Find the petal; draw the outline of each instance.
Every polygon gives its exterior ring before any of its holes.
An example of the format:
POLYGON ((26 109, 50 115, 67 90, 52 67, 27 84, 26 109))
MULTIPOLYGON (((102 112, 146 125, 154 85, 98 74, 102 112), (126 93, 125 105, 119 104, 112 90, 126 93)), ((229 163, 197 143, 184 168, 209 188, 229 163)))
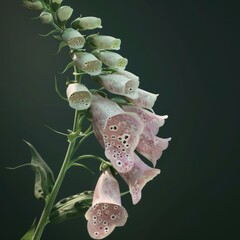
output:
POLYGON ((139 137, 143 131, 144 126, 137 114, 133 113, 122 113, 109 118, 108 119, 103 132, 104 137, 105 149, 105 153, 106 157, 110 160, 114 167, 118 172, 128 172, 133 167, 134 161, 133 153, 139 142, 139 137))
POLYGON ((134 99, 131 99, 130 97, 129 101, 137 106, 142 107, 148 109, 152 109, 157 98, 159 94, 155 94, 145 91, 141 89, 136 90, 138 91, 138 98, 134 99))
POLYGON ((142 155, 152 162, 154 167, 156 166, 156 164, 157 160, 161 157, 162 153, 168 146, 171 139, 172 138, 167 138, 165 139, 154 136, 148 136, 144 134, 143 133, 140 137, 140 139, 139 143, 137 147, 137 151, 142 155))
POLYGON ((85 216, 88 221, 87 227, 90 235, 93 239, 102 239, 108 236, 115 228, 116 227, 124 226, 127 220, 128 215, 126 209, 120 205, 104 203, 99 203, 89 208, 85 215, 85 216))
POLYGON ((130 79, 124 76, 118 74, 112 73, 114 74, 100 75, 98 78, 100 84, 106 89, 110 92, 116 94, 124 96, 126 96, 129 98, 133 98, 133 99, 138 97, 138 94, 137 89, 139 85, 139 80, 134 79, 130 79))
POLYGON ((132 198, 133 204, 137 204, 140 201, 141 197, 141 192, 146 183, 153 179, 153 178, 159 174, 160 174, 160 170, 158 169, 152 168, 147 165, 135 154, 134 155, 134 165, 132 169, 129 172, 125 173, 120 173, 120 174, 129 186, 129 188, 132 198))

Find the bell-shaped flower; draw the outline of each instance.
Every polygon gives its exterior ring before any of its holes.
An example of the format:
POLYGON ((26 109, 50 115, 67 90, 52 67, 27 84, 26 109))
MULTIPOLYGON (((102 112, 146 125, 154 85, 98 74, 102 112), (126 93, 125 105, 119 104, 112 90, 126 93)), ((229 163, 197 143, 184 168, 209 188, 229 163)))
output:
POLYGON ((127 184, 128 184, 133 204, 137 204, 140 200, 142 195, 141 192, 146 183, 153 179, 155 177, 159 174, 160 174, 160 170, 155 168, 152 168, 147 165, 135 154, 134 155, 134 165, 132 169, 128 172, 126 173, 120 173, 120 174, 127 184))
POLYGON ((108 51, 93 51, 92 53, 100 60, 106 65, 111 68, 121 69, 125 69, 128 63, 128 60, 120 55, 120 54, 114 52, 108 51))
POLYGON ((22 2, 24 7, 25 7, 31 10, 42 10, 44 8, 42 3, 40 2, 42 1, 36 0, 23 0, 22 2))
POLYGON ((100 74, 101 72, 102 66, 102 62, 97 59, 93 54, 85 52, 75 52, 73 56, 73 60, 75 65, 76 65, 79 70, 87 73, 90 75, 95 76, 100 74))
POLYGON ((129 79, 128 77, 121 75, 113 73, 111 74, 101 75, 97 78, 100 84, 106 89, 110 92, 116 94, 128 97, 129 98, 134 99, 138 98, 138 94, 137 90, 139 85, 139 80, 135 79, 129 79))
POLYGON ((51 0, 52 3, 55 3, 60 5, 61 4, 63 0, 51 0))
POLYGON ((85 43, 85 39, 77 30, 70 28, 66 28, 68 29, 65 29, 62 35, 62 39, 70 48, 75 49, 79 49, 83 47, 85 43))
POLYGON ((143 131, 144 126, 139 116, 135 113, 131 113, 125 112, 114 102, 103 97, 99 95, 94 94, 92 98, 91 110, 93 119, 93 126, 94 132, 101 145, 105 148, 105 153, 106 157, 110 160, 112 164, 117 171, 122 173, 130 171, 133 166, 134 162, 134 156, 133 158, 134 151, 137 146, 139 142, 139 137, 143 131))
POLYGON ((119 70, 113 73, 115 73, 115 74, 123 76, 132 80, 139 81, 139 77, 132 73, 128 71, 124 70, 119 70))
POLYGON ((163 151, 168 147, 168 142, 172 139, 170 138, 165 138, 167 139, 160 138, 156 136, 158 132, 160 127, 164 124, 165 120, 168 116, 167 115, 163 116, 160 116, 153 113, 140 107, 134 106, 123 106, 123 109, 127 112, 132 112, 137 114, 140 118, 144 125, 144 129, 142 134, 141 134, 139 142, 137 147, 136 150, 142 155, 152 162, 155 168, 157 160, 161 157, 163 151))
POLYGON ((89 108, 91 104, 91 94, 87 88, 83 85, 79 83, 70 83, 67 88, 67 90, 66 92, 70 107, 71 107, 76 110, 84 110, 89 108))
POLYGON ((53 19, 53 17, 51 13, 43 11, 40 15, 40 19, 43 24, 48 24, 52 23, 53 19))
POLYGON ((101 19, 96 17, 89 16, 87 17, 80 17, 74 20, 71 24, 74 29, 85 30, 90 30, 98 28, 102 28, 101 23, 101 19))
POLYGON ((138 98, 134 99, 129 98, 129 101, 135 105, 140 107, 148 109, 152 109, 159 94, 154 94, 138 88, 137 90, 138 94, 138 98))
POLYGON ((67 6, 64 6, 60 7, 57 11, 57 16, 60 22, 66 22, 71 16, 73 12, 73 9, 71 7, 67 6))
POLYGON ((88 210, 85 215, 88 222, 87 226, 90 236, 94 239, 102 239, 109 235, 116 227, 124 226, 128 218, 128 214, 125 208, 121 204, 121 199, 120 194, 119 185, 116 179, 112 175, 109 168, 106 170, 104 170, 99 179, 95 188, 92 205, 88 210))
POLYGON ((113 36, 98 35, 94 34, 87 37, 87 43, 93 48, 105 50, 118 50, 120 49, 121 41, 120 39, 112 37, 113 36))

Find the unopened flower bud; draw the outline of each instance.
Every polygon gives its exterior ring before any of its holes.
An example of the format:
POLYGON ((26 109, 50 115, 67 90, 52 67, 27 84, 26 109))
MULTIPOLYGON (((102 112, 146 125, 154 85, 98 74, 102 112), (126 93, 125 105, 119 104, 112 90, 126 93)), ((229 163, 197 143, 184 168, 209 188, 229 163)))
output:
POLYGON ((40 19, 43 24, 48 24, 52 22, 53 21, 53 17, 51 13, 47 12, 42 12, 40 15, 40 19))
POLYGON ((66 92, 70 107, 71 107, 76 110, 84 110, 89 108, 91 104, 91 94, 87 88, 83 85, 78 83, 70 83, 67 88, 67 90, 66 92))
POLYGON ((73 57, 73 60, 78 69, 89 74, 89 75, 94 76, 101 74, 102 62, 97 59, 93 54, 84 52, 76 52, 73 57))
POLYGON ((124 59, 120 54, 114 52, 106 51, 93 51, 93 54, 106 65, 110 67, 111 68, 121 69, 125 69, 126 65, 127 65, 128 61, 125 57, 124 59))
POLYGON ((121 40, 110 36, 98 35, 92 35, 87 38, 87 43, 92 47, 97 49, 114 50, 120 50, 121 40))
POLYGON ((78 31, 71 28, 66 28, 68 29, 65 29, 62 35, 62 39, 70 48, 74 49, 78 49, 83 47, 85 43, 85 39, 78 31))
POLYGON ((60 21, 63 22, 67 21, 71 16, 73 12, 73 9, 71 7, 67 6, 64 6, 60 7, 57 11, 57 16, 60 21))
POLYGON ((71 23, 73 24, 71 24, 74 29, 85 30, 90 30, 98 28, 102 28, 101 24, 101 20, 100 18, 92 17, 81 17, 83 18, 78 18, 71 23))
POLYGON ((29 9, 32 10, 42 10, 43 8, 43 6, 41 2, 37 0, 23 0, 23 6, 24 6, 29 9))

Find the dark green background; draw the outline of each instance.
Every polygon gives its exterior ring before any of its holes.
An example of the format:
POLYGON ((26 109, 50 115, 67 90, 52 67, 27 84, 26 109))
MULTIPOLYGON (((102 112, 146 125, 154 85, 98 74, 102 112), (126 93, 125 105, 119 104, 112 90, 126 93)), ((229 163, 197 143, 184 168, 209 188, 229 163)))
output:
MULTIPOLYGON (((222 239, 235 240, 240 238, 239 229, 239 192, 240 188, 239 161, 239 99, 239 54, 236 49, 239 44, 239 1, 149 0, 124 0, 120 1, 106 0, 66 0, 65 4, 71 5, 75 10, 73 17, 91 15, 101 17, 104 28, 101 33, 121 38, 122 44, 120 53, 129 59, 128 70, 138 75, 141 81, 141 88, 160 94, 154 110, 157 114, 169 114, 167 122, 160 130, 159 136, 173 138, 168 149, 159 161, 157 167, 163 172, 145 187, 141 202, 133 207, 129 196, 122 198, 130 216, 125 227, 116 229, 108 239, 135 239, 142 240, 149 239, 175 240, 184 239, 199 240, 222 239)), ((69 61, 68 52, 64 51, 58 55, 53 54, 57 51, 57 43, 54 39, 38 37, 38 33, 46 33, 50 28, 30 19, 37 15, 22 7, 19 1, 4 1, 1 5, 0 21, 1 25, 1 92, 0 96, 1 110, 1 149, 0 188, 1 224, 0 239, 16 240, 21 237, 31 224, 34 218, 39 215, 43 206, 42 202, 36 201, 33 196, 33 187, 34 175, 29 167, 13 171, 4 170, 4 166, 15 166, 30 161, 29 151, 22 139, 29 141, 35 146, 54 171, 58 171, 66 150, 67 143, 63 136, 56 135, 43 126, 47 124, 62 131, 72 127, 73 111, 54 93, 54 74, 58 77, 60 85, 64 85, 67 76, 58 74, 69 61)), ((58 225, 48 225, 42 239, 55 239, 90 239, 86 230, 86 220, 82 218, 58 225)), ((98 175, 93 176, 84 170, 74 168, 67 176, 58 199, 75 193, 94 188, 98 175)), ((103 155, 103 151, 93 137, 84 146, 83 152, 103 155)), ((97 172, 97 163, 93 159, 88 165, 97 172)), ((121 188, 124 192, 128 188, 121 180, 121 188)))

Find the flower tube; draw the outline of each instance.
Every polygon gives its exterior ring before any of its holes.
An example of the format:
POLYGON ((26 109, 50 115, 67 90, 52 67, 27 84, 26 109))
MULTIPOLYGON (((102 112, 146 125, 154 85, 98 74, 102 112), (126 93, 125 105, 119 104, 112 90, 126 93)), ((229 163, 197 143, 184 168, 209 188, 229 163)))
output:
POLYGON ((62 39, 70 48, 75 49, 79 49, 83 47, 85 43, 85 39, 78 31, 71 28, 66 28, 68 29, 65 29, 62 35, 62 39))
POLYGON ((87 39, 87 43, 93 48, 107 50, 118 50, 120 49, 121 41, 120 39, 115 38, 111 36, 99 35, 90 35, 87 39))
POLYGON ((60 7, 57 11, 57 16, 60 22, 66 22, 71 16, 73 12, 73 9, 71 7, 67 6, 64 6, 60 7))
POLYGON ((70 83, 67 88, 67 90, 66 92, 70 107, 77 110, 84 110, 89 108, 91 104, 91 94, 87 88, 83 85, 78 83, 70 83))
POLYGON ((105 147, 105 153, 106 157, 110 160, 115 169, 119 172, 126 172, 130 171, 134 164, 134 160, 133 153, 139 142, 139 136, 141 135, 144 126, 137 114, 135 113, 124 112, 116 103, 110 100, 104 98, 99 95, 93 95, 91 107, 93 119, 94 132, 101 145, 105 147))
POLYGON ((146 183, 153 179, 155 177, 159 174, 160 174, 160 170, 158 169, 152 168, 147 165, 135 154, 134 155, 134 165, 132 169, 129 172, 125 173, 120 173, 120 174, 127 184, 128 184, 133 204, 137 204, 140 200, 142 195, 141 192, 146 183))
POLYGON ((102 62, 97 59, 93 54, 84 52, 75 52, 73 56, 73 60, 75 64, 78 68, 79 70, 87 73, 90 75, 95 76, 100 74, 101 72, 102 66, 102 62))
POLYGON ((85 215, 88 222, 87 226, 90 236, 95 239, 102 239, 106 237, 117 227, 124 226, 128 218, 128 214, 125 208, 121 204, 121 199, 120 194, 119 185, 116 179, 112 175, 109 168, 103 171, 96 185, 93 198, 92 206, 88 210, 85 215))
POLYGON ((163 116, 160 116, 153 113, 142 108, 135 106, 123 106, 123 109, 127 112, 133 112, 137 114, 140 118, 144 125, 144 129, 140 137, 140 139, 137 147, 137 151, 153 163, 154 168, 156 165, 157 160, 161 157, 163 151, 168 147, 168 142, 172 139, 170 138, 165 138, 167 139, 160 138, 156 136, 158 132, 160 127, 163 126, 164 123, 168 116, 167 115, 163 116))
POLYGON ((113 73, 111 74, 101 75, 97 78, 100 84, 106 89, 110 92, 116 94, 128 97, 129 98, 134 99, 138 98, 138 94, 137 89, 139 85, 139 80, 135 79, 130 79, 122 75, 121 75, 113 73))
POLYGON ((125 57, 124 59, 120 54, 114 52, 108 51, 93 51, 92 53, 100 60, 106 65, 111 68, 121 69, 125 69, 125 68, 128 63, 128 61, 125 57))
POLYGON ((74 20, 71 24, 74 29, 85 30, 90 30, 98 28, 102 28, 101 23, 101 19, 99 18, 88 16, 90 17, 81 17, 74 20))

